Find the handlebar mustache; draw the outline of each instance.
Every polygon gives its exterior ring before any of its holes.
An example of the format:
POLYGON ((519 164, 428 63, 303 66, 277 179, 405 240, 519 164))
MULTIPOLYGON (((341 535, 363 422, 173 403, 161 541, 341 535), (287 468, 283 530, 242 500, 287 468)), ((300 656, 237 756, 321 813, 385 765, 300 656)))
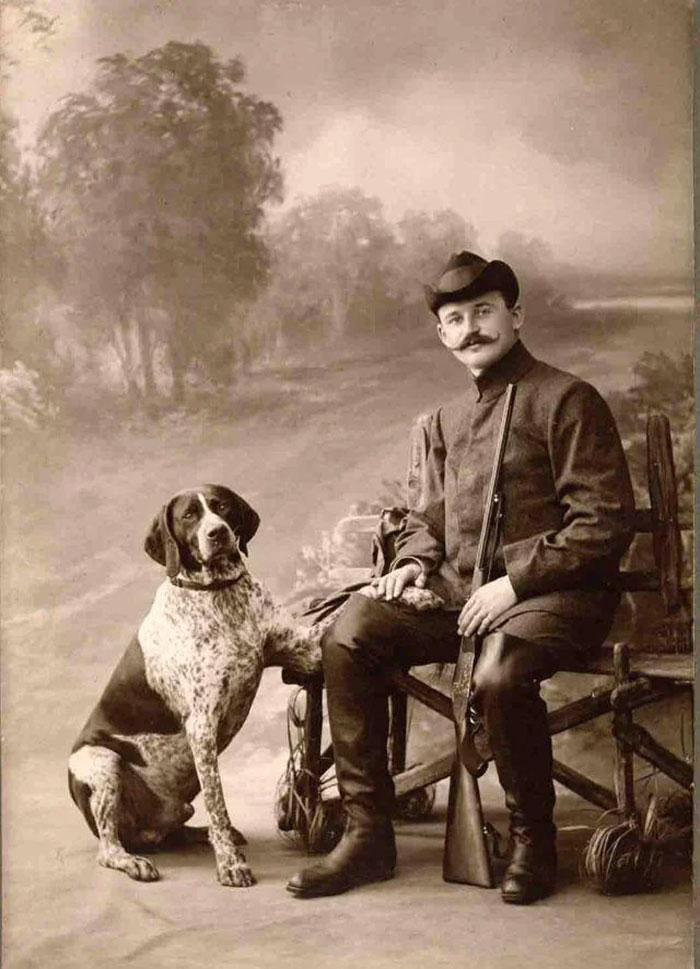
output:
POLYGON ((468 335, 462 342, 452 349, 457 350, 462 350, 474 345, 481 345, 479 344, 487 345, 496 342, 496 338, 490 337, 478 333, 468 335))

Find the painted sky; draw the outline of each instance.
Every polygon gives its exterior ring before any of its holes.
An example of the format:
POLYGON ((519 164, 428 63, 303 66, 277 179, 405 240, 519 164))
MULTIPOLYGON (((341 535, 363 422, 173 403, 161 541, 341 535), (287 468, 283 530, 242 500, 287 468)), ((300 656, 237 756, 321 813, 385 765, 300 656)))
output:
POLYGON ((5 103, 20 121, 26 142, 64 94, 88 86, 98 57, 118 52, 138 55, 169 40, 202 40, 224 58, 241 55, 247 67, 249 89, 279 106, 286 124, 278 145, 286 177, 287 203, 326 184, 356 185, 383 200, 388 216, 397 218, 407 209, 453 208, 478 227, 483 250, 492 249, 500 233, 513 229, 548 241, 559 260, 584 268, 624 273, 690 275, 692 226, 690 41, 691 7, 681 0, 434 0, 140 0, 39 0, 40 9, 57 17, 55 33, 44 51, 6 18, 6 46, 16 62, 4 87, 5 103))

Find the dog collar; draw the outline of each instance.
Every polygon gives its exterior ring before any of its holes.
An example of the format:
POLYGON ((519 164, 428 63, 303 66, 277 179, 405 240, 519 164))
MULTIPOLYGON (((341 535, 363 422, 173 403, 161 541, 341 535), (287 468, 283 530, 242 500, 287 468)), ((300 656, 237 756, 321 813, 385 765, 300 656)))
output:
POLYGON ((172 585, 181 588, 198 591, 217 591, 231 587, 240 581, 241 576, 234 577, 236 578, 216 580, 208 584, 198 583, 188 580, 175 577, 169 580, 172 585))

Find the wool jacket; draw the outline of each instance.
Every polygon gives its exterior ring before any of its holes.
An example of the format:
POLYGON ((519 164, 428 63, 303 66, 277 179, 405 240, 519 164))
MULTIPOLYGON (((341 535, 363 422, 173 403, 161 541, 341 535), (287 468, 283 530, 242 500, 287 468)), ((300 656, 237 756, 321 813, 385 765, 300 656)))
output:
POLYGON ((466 393, 433 414, 422 493, 398 541, 394 569, 408 560, 419 560, 428 576, 428 587, 441 594, 453 608, 462 605, 469 594, 507 383, 518 384, 503 468, 504 518, 492 578, 507 573, 520 604, 535 603, 538 609, 575 615, 610 600, 620 561, 632 538, 631 519, 634 503, 628 469, 616 425, 607 404, 589 383, 534 358, 518 340, 505 356, 477 378, 472 378, 466 393))

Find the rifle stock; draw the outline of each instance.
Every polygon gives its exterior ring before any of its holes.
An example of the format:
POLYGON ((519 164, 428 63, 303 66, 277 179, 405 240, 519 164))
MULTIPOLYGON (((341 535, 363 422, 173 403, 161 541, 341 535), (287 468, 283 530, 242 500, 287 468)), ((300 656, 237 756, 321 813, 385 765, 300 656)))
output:
POLYGON ((484 820, 477 778, 465 766, 459 754, 460 744, 460 732, 457 727, 457 747, 450 779, 446 830, 443 859, 443 880, 489 888, 495 887, 490 856, 484 830, 484 820))
MULTIPOLYGON (((484 765, 474 747, 468 730, 467 715, 473 670, 478 657, 479 638, 473 636, 471 644, 463 638, 454 674, 452 704, 455 723, 456 753, 450 782, 446 833, 443 860, 443 879, 448 881, 487 887, 494 885, 490 856, 484 831, 484 822, 477 777, 484 765)), ((497 545, 500 522, 503 513, 502 500, 498 490, 516 388, 514 384, 509 384, 507 391, 476 560, 471 589, 472 594, 489 579, 492 561, 497 545)))

